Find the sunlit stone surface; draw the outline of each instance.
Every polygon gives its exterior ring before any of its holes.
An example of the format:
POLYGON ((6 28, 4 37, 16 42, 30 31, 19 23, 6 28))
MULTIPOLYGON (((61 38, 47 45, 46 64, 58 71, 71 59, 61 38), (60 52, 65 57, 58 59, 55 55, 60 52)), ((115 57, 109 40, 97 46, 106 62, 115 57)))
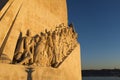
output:
POLYGON ((72 25, 68 26, 67 13, 66 0, 10 0, 2 6, 0 6, 0 58, 0 70, 0 80, 52 80, 81 80, 81 70, 80 51, 80 46, 78 42, 77 41, 77 34, 74 29, 74 25, 72 25), (31 31, 30 36, 28 36, 29 34, 26 35, 26 33, 29 29, 31 31), (38 34, 39 36, 39 40, 37 41, 36 35, 38 34), (37 47, 38 44, 41 47, 37 47), (18 76, 13 76, 16 74, 18 76))

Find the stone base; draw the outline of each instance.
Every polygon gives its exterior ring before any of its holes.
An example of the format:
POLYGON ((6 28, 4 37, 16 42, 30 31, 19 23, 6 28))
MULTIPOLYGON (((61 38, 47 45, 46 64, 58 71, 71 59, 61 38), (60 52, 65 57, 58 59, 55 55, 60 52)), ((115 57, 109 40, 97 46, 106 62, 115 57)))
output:
POLYGON ((79 51, 80 53, 80 46, 78 45, 72 52, 64 61, 58 68, 42 67, 34 67, 32 66, 31 68, 26 66, 18 65, 4 64, 0 64, 0 80, 82 80, 81 77, 81 68, 80 55, 79 51))

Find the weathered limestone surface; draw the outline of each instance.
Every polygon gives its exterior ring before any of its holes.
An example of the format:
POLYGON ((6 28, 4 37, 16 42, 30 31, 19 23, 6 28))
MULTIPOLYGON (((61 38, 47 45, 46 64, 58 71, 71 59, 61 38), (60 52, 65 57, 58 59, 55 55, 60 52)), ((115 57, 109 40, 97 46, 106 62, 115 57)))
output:
POLYGON ((4 64, 0 64, 0 80, 27 80, 27 74, 29 74, 25 71, 25 67, 20 65, 16 65, 4 64))
POLYGON ((30 28, 31 30, 32 28, 33 32, 40 32, 40 31, 45 29, 48 28, 46 29, 51 29, 55 27, 57 25, 63 23, 67 25, 67 15, 66 0, 31 0, 27 1, 29 0, 24 0, 23 5, 21 9, 20 13, 17 20, 23 20, 17 24, 20 24, 21 26, 21 31, 25 31, 25 30, 30 28))
POLYGON ((67 15, 66 0, 14 0, 10 0, 9 4, 13 1, 13 2, 9 8, 6 12, 3 10, 7 10, 3 8, 0 15, 2 15, 4 11, 5 13, 5 14, 1 20, 0 23, 0 42, 1 52, 9 56, 10 59, 12 60, 15 47, 19 34, 19 32, 22 32, 24 36, 25 34, 27 29, 28 29, 32 30, 33 34, 33 35, 42 31, 46 29, 48 30, 53 29, 57 26, 56 25, 63 23, 66 25, 67 25, 67 15), (9 33, 9 36, 6 40, 6 37, 9 33), (11 27, 11 32, 10 29, 11 27), (10 34, 9 32, 10 31, 10 34), (5 41, 7 42, 4 42, 5 41))
MULTIPOLYGON (((52 28, 57 25, 63 23, 67 25, 67 15, 66 0, 51 0, 53 1, 49 0, 23 0, 23 2, 22 7, 20 11, 19 15, 15 23, 15 24, 19 24, 19 26, 14 26, 17 27, 21 27, 21 30, 24 31, 27 29, 32 29, 33 31, 34 33, 34 31, 39 32, 42 30, 47 28, 47 30, 49 25, 49 28, 52 28), (36 29, 37 27, 37 31, 36 29)), ((8 15, 4 15, 4 17, 9 17, 10 15, 14 15, 16 14, 12 12, 14 11, 11 11, 13 10, 17 10, 18 11, 16 8, 22 1, 22 0, 21 1, 17 0, 11 0, 7 3, 9 4, 13 1, 15 2, 12 2, 16 4, 16 6, 15 4, 13 8, 12 6, 13 4, 10 7, 6 13, 6 14, 10 14, 8 15), (10 13, 9 10, 11 7, 12 9, 12 10, 10 10, 10 13)), ((6 9, 4 9, 0 12, 2 16, 3 11, 4 13, 6 9)), ((1 26, 5 26, 3 25, 5 24, 1 23, 0 22, 1 26)), ((6 21, 6 23, 8 22, 10 21, 6 21)), ((6 5, 5 7, 7 7, 6 5)))

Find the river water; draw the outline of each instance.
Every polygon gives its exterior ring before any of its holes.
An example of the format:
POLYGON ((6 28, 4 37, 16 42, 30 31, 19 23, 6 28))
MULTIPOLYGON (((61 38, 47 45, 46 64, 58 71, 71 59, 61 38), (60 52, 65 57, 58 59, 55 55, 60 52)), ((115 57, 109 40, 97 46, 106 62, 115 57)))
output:
POLYGON ((120 80, 120 77, 83 77, 83 79, 81 80, 120 80))

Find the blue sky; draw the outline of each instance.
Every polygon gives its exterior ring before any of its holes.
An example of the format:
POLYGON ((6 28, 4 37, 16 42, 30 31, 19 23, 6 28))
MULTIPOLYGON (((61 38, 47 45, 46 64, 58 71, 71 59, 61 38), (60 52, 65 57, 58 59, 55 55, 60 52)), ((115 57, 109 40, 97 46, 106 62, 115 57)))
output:
POLYGON ((67 0, 68 4, 68 7, 69 23, 73 21, 76 31, 79 35, 78 41, 80 42, 81 46, 82 67, 82 69, 97 69, 116 68, 120 68, 120 0, 67 0))

